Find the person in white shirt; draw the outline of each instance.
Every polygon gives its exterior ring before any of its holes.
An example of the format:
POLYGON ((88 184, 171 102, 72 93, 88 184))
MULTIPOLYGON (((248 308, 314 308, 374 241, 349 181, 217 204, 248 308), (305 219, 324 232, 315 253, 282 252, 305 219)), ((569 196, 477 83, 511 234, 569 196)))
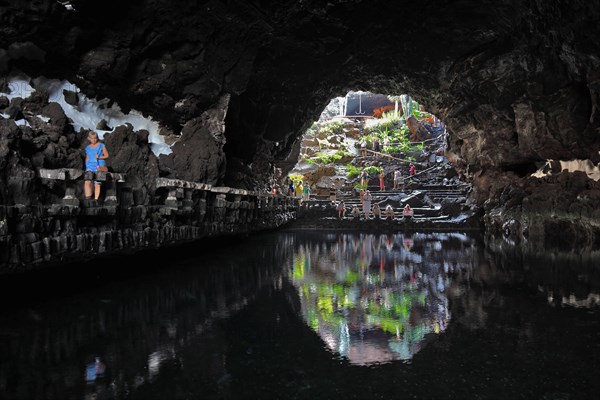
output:
POLYGON ((398 168, 395 172, 394 170, 393 179, 393 189, 396 190, 399 188, 400 182, 402 178, 401 173, 399 169, 398 168))

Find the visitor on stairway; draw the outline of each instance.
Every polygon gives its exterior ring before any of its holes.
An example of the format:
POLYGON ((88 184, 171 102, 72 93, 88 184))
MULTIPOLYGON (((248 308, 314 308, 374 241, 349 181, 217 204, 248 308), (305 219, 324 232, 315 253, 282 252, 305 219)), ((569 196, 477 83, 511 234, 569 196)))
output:
POLYGON ((406 204, 403 210, 402 214, 404 219, 409 220, 413 218, 414 214, 414 213, 409 204, 406 204))
POLYGON ((381 209, 378 203, 375 203, 373 206, 373 214, 375 219, 380 219, 381 217, 381 209))
POLYGON ((345 216, 346 209, 345 205, 344 200, 340 200, 340 201, 337 206, 338 217, 342 220, 345 216))
POLYGON ((351 214, 353 218, 359 218, 361 214, 359 209, 357 205, 354 205, 351 211, 351 214))
POLYGON ((365 219, 367 219, 370 217, 372 196, 369 190, 366 190, 366 191, 363 197, 363 211, 365 219))
POLYGON ((362 157, 366 157, 367 153, 366 148, 367 146, 366 139, 363 138, 361 141, 360 145, 360 149, 361 155, 362 157))
POLYGON ((303 187, 302 197, 303 201, 308 201, 310 198, 310 184, 308 183, 306 183, 303 187))
POLYGON ((373 149, 375 152, 379 152, 381 151, 379 139, 378 138, 374 138, 373 141, 373 149))
POLYGON ((396 169, 394 172, 393 179, 393 188, 394 190, 398 190, 399 188, 400 182, 402 178, 402 175, 400 169, 396 169))
POLYGON ((366 170, 363 169, 360 176, 361 181, 360 182, 362 187, 366 190, 368 186, 368 175, 366 171, 366 170))
POLYGON ((409 174, 411 177, 415 175, 416 175, 417 171, 416 166, 412 163, 410 163, 409 170, 409 174))
POLYGON ((389 204, 388 204, 385 209, 385 219, 394 219, 394 212, 393 207, 389 204))
POLYGON ((385 189, 385 184, 384 180, 385 178, 385 174, 383 168, 381 169, 379 176, 379 183, 380 191, 384 191, 385 189))

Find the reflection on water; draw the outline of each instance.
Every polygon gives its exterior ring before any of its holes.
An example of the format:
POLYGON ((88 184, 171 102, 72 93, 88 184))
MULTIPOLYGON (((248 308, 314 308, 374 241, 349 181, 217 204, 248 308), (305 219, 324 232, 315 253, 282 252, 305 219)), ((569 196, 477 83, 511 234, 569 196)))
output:
MULTIPOLYGON (((0 399, 233 399, 282 398, 306 399, 357 398, 501 398, 596 398, 600 385, 596 375, 600 365, 600 310, 596 303, 600 285, 600 263, 556 255, 537 259, 488 253, 477 239, 459 233, 407 234, 277 233, 210 248, 195 249, 192 256, 166 260, 160 269, 148 270, 158 259, 145 259, 140 270, 124 277, 118 271, 131 269, 131 265, 101 265, 105 279, 83 290, 61 282, 72 276, 52 276, 36 285, 32 280, 15 287, 0 282, 0 399), (30 299, 41 288, 48 292, 30 299)), ((96 272, 79 279, 79 286, 96 279, 96 272)))
MULTIPOLYGON (((148 389, 154 382, 172 374, 192 374, 206 397, 216 396, 219 387, 212 384, 227 378, 224 354, 226 347, 217 333, 221 324, 246 307, 263 287, 280 285, 282 269, 277 261, 285 257, 290 246, 287 239, 265 245, 259 241, 249 247, 239 246, 237 252, 214 249, 209 257, 197 257, 174 264, 146 278, 141 272, 134 281, 109 281, 100 289, 46 303, 41 302, 25 309, 0 311, 0 399, 29 399, 40 398, 97 400, 130 397, 133 392, 144 398, 166 398, 167 394, 157 395, 148 389), (192 346, 195 353, 191 356, 185 352, 192 346)), ((107 272, 109 276, 125 266, 121 265, 107 272)), ((144 260, 147 266, 153 260, 144 260)))
POLYGON ((352 363, 362 365, 399 360, 410 360, 426 343, 429 336, 443 333, 451 318, 448 302, 452 292, 460 292, 460 287, 452 281, 454 275, 471 271, 478 258, 473 240, 461 234, 422 234, 410 235, 400 233, 396 234, 344 234, 332 236, 330 241, 298 243, 290 273, 293 284, 297 287, 302 306, 302 314, 307 323, 323 340, 331 350, 345 357, 352 363))

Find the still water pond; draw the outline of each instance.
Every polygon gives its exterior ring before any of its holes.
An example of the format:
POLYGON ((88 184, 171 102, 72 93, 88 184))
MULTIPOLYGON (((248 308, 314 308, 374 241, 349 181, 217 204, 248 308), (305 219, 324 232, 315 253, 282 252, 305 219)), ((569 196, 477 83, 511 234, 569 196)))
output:
POLYGON ((169 261, 160 256, 82 265, 78 268, 14 278, 2 278, 0 314, 0 399, 197 399, 280 398, 291 399, 382 398, 597 399, 600 392, 600 269, 595 254, 580 256, 551 253, 529 258, 489 254, 479 239, 461 233, 413 234, 302 233, 285 232, 237 240, 232 244, 180 250, 169 261))

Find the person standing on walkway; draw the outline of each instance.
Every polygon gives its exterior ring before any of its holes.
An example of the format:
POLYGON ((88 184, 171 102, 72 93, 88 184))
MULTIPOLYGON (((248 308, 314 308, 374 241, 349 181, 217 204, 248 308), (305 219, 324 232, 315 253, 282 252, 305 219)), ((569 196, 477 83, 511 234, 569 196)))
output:
MULTIPOLYGON (((97 133, 91 130, 88 134, 89 145, 85 147, 86 158, 85 159, 85 171, 98 172, 101 168, 99 167, 105 167, 105 161, 109 156, 106 146, 102 143, 100 143, 97 133)), ((85 180, 84 187, 85 199, 92 199, 92 180, 85 180)), ((98 202, 101 192, 101 181, 94 181, 94 199, 98 202)))
POLYGON ((360 145, 360 149, 361 155, 362 157, 366 157, 367 154, 366 149, 367 146, 366 139, 363 138, 361 141, 360 145))
POLYGON ((385 174, 383 170, 383 168, 380 172, 379 177, 379 183, 380 191, 384 191, 385 189, 385 184, 384 180, 385 178, 385 174))
POLYGON ((308 183, 304 185, 303 190, 303 201, 308 201, 310 198, 310 184, 308 183))

